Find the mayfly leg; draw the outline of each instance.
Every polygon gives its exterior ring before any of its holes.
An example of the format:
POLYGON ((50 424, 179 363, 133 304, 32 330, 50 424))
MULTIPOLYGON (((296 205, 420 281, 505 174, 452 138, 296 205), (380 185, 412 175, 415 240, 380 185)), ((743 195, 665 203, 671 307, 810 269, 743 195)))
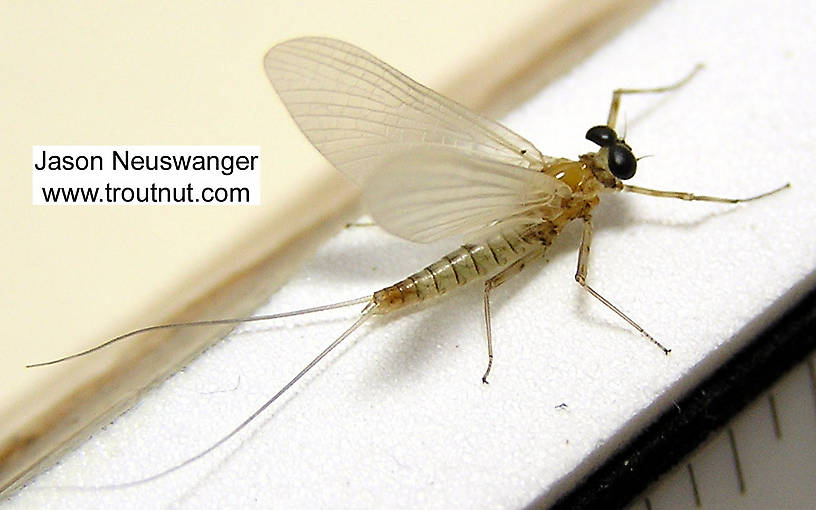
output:
POLYGON ((663 198, 671 198, 689 201, 702 201, 734 204, 756 200, 776 193, 790 187, 790 182, 770 191, 746 198, 732 198, 698 195, 692 193, 675 191, 664 191, 629 185, 624 185, 622 191, 663 198))
POLYGON ((607 122, 607 126, 615 129, 621 98, 624 95, 650 93, 662 93, 678 89, 690 81, 701 69, 705 66, 701 63, 695 66, 690 73, 678 82, 665 86, 650 88, 631 89, 623 88, 614 90, 607 122))
POLYGON ((579 285, 590 294, 623 319, 658 347, 663 350, 664 354, 669 354, 670 350, 664 346, 618 308, 587 284, 588 264, 591 246, 591 242, 593 233, 591 217, 585 217, 583 220, 583 229, 581 245, 579 251, 578 263, 575 278, 579 285))
MULTIPOLYGON (((675 191, 663 191, 624 184, 622 190, 629 192, 658 197, 679 199, 687 201, 702 201, 734 204, 756 200, 773 194, 790 187, 790 182, 786 184, 768 192, 745 198, 732 198, 698 195, 692 193, 675 191)), ((607 125, 614 129, 616 124, 622 95, 650 93, 663 93, 678 89, 688 83, 705 66, 700 62, 682 79, 675 83, 660 87, 633 89, 622 88, 614 90, 608 116, 607 125)))
POLYGON ((497 274, 485 281, 483 293, 484 313, 487 348, 488 348, 488 364, 485 372, 482 378, 482 383, 488 384, 487 378, 492 368, 494 354, 493 353, 491 318, 489 295, 490 291, 496 288, 521 271, 529 261, 542 255, 546 247, 542 247, 527 254, 497 274))

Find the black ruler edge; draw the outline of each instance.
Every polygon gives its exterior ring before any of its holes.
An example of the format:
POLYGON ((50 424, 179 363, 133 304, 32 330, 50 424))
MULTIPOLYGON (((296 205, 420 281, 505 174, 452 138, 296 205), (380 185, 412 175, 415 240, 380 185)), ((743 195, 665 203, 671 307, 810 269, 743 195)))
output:
MULTIPOLYGON (((805 295, 743 348, 672 406, 571 490, 559 498, 550 508, 555 509, 617 509, 625 507, 646 490, 652 482, 673 468, 712 434, 717 431, 816 348, 816 291, 812 274, 779 300, 797 301, 796 296, 805 295)), ((548 494, 544 494, 528 508, 545 508, 548 494)))

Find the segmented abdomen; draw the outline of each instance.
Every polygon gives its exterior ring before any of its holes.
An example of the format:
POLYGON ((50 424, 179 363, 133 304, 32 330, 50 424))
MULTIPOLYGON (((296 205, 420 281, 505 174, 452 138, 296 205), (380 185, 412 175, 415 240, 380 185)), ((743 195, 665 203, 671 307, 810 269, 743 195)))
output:
POLYGON ((489 278, 510 265, 543 242, 548 242, 537 232, 532 235, 527 227, 516 229, 508 229, 500 232, 481 243, 464 245, 420 271, 393 285, 374 293, 373 299, 377 307, 375 313, 386 313, 399 308, 440 296, 449 291, 475 281, 489 278))

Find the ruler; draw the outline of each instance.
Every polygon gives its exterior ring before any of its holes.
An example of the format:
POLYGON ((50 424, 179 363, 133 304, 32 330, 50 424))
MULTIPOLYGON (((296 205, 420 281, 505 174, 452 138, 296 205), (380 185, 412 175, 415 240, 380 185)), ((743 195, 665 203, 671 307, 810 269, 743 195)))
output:
POLYGON ((798 509, 812 509, 816 504, 816 400, 816 364, 812 354, 725 426, 701 447, 636 500, 629 508, 654 510, 665 509, 719 508, 762 509, 775 508, 798 509))
POLYGON ((633 510, 689 509, 695 508, 754 509, 782 508, 795 510, 816 508, 816 356, 812 353, 816 342, 816 290, 812 290, 801 301, 710 377, 698 386, 634 440, 556 504, 556 508, 626 508, 633 510))

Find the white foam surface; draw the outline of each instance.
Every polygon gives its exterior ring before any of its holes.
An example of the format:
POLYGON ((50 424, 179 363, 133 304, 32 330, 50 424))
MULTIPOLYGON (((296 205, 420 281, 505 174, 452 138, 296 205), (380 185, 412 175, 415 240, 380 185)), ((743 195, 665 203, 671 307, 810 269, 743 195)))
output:
MULTIPOLYGON (((580 289, 573 280, 580 229, 567 230, 542 261, 493 293, 495 363, 490 386, 479 382, 486 363, 480 288, 474 287, 413 314, 371 322, 244 431, 210 455, 177 472, 150 483, 120 490, 75 489, 133 481, 174 465, 218 440, 259 406, 356 318, 354 308, 242 327, 3 504, 4 508, 518 508, 540 497, 555 498, 744 343, 813 280, 816 257, 816 187, 813 177, 816 106, 812 92, 816 70, 816 18, 809 0, 698 2, 664 1, 591 58, 504 120, 549 155, 574 157, 593 148, 583 137, 587 127, 605 122, 611 88, 622 86, 653 86, 676 80, 702 60, 708 67, 684 89, 670 95, 624 98, 620 119, 627 118, 627 139, 638 155, 655 155, 641 161, 633 185, 730 196, 748 196, 791 182, 793 188, 764 200, 738 206, 684 202, 628 195, 605 196, 597 210, 589 282, 673 350, 667 357, 580 289)), ((340 232, 260 313, 271 313, 364 296, 421 268, 454 246, 445 243, 420 247, 392 237, 373 227, 340 232)))

